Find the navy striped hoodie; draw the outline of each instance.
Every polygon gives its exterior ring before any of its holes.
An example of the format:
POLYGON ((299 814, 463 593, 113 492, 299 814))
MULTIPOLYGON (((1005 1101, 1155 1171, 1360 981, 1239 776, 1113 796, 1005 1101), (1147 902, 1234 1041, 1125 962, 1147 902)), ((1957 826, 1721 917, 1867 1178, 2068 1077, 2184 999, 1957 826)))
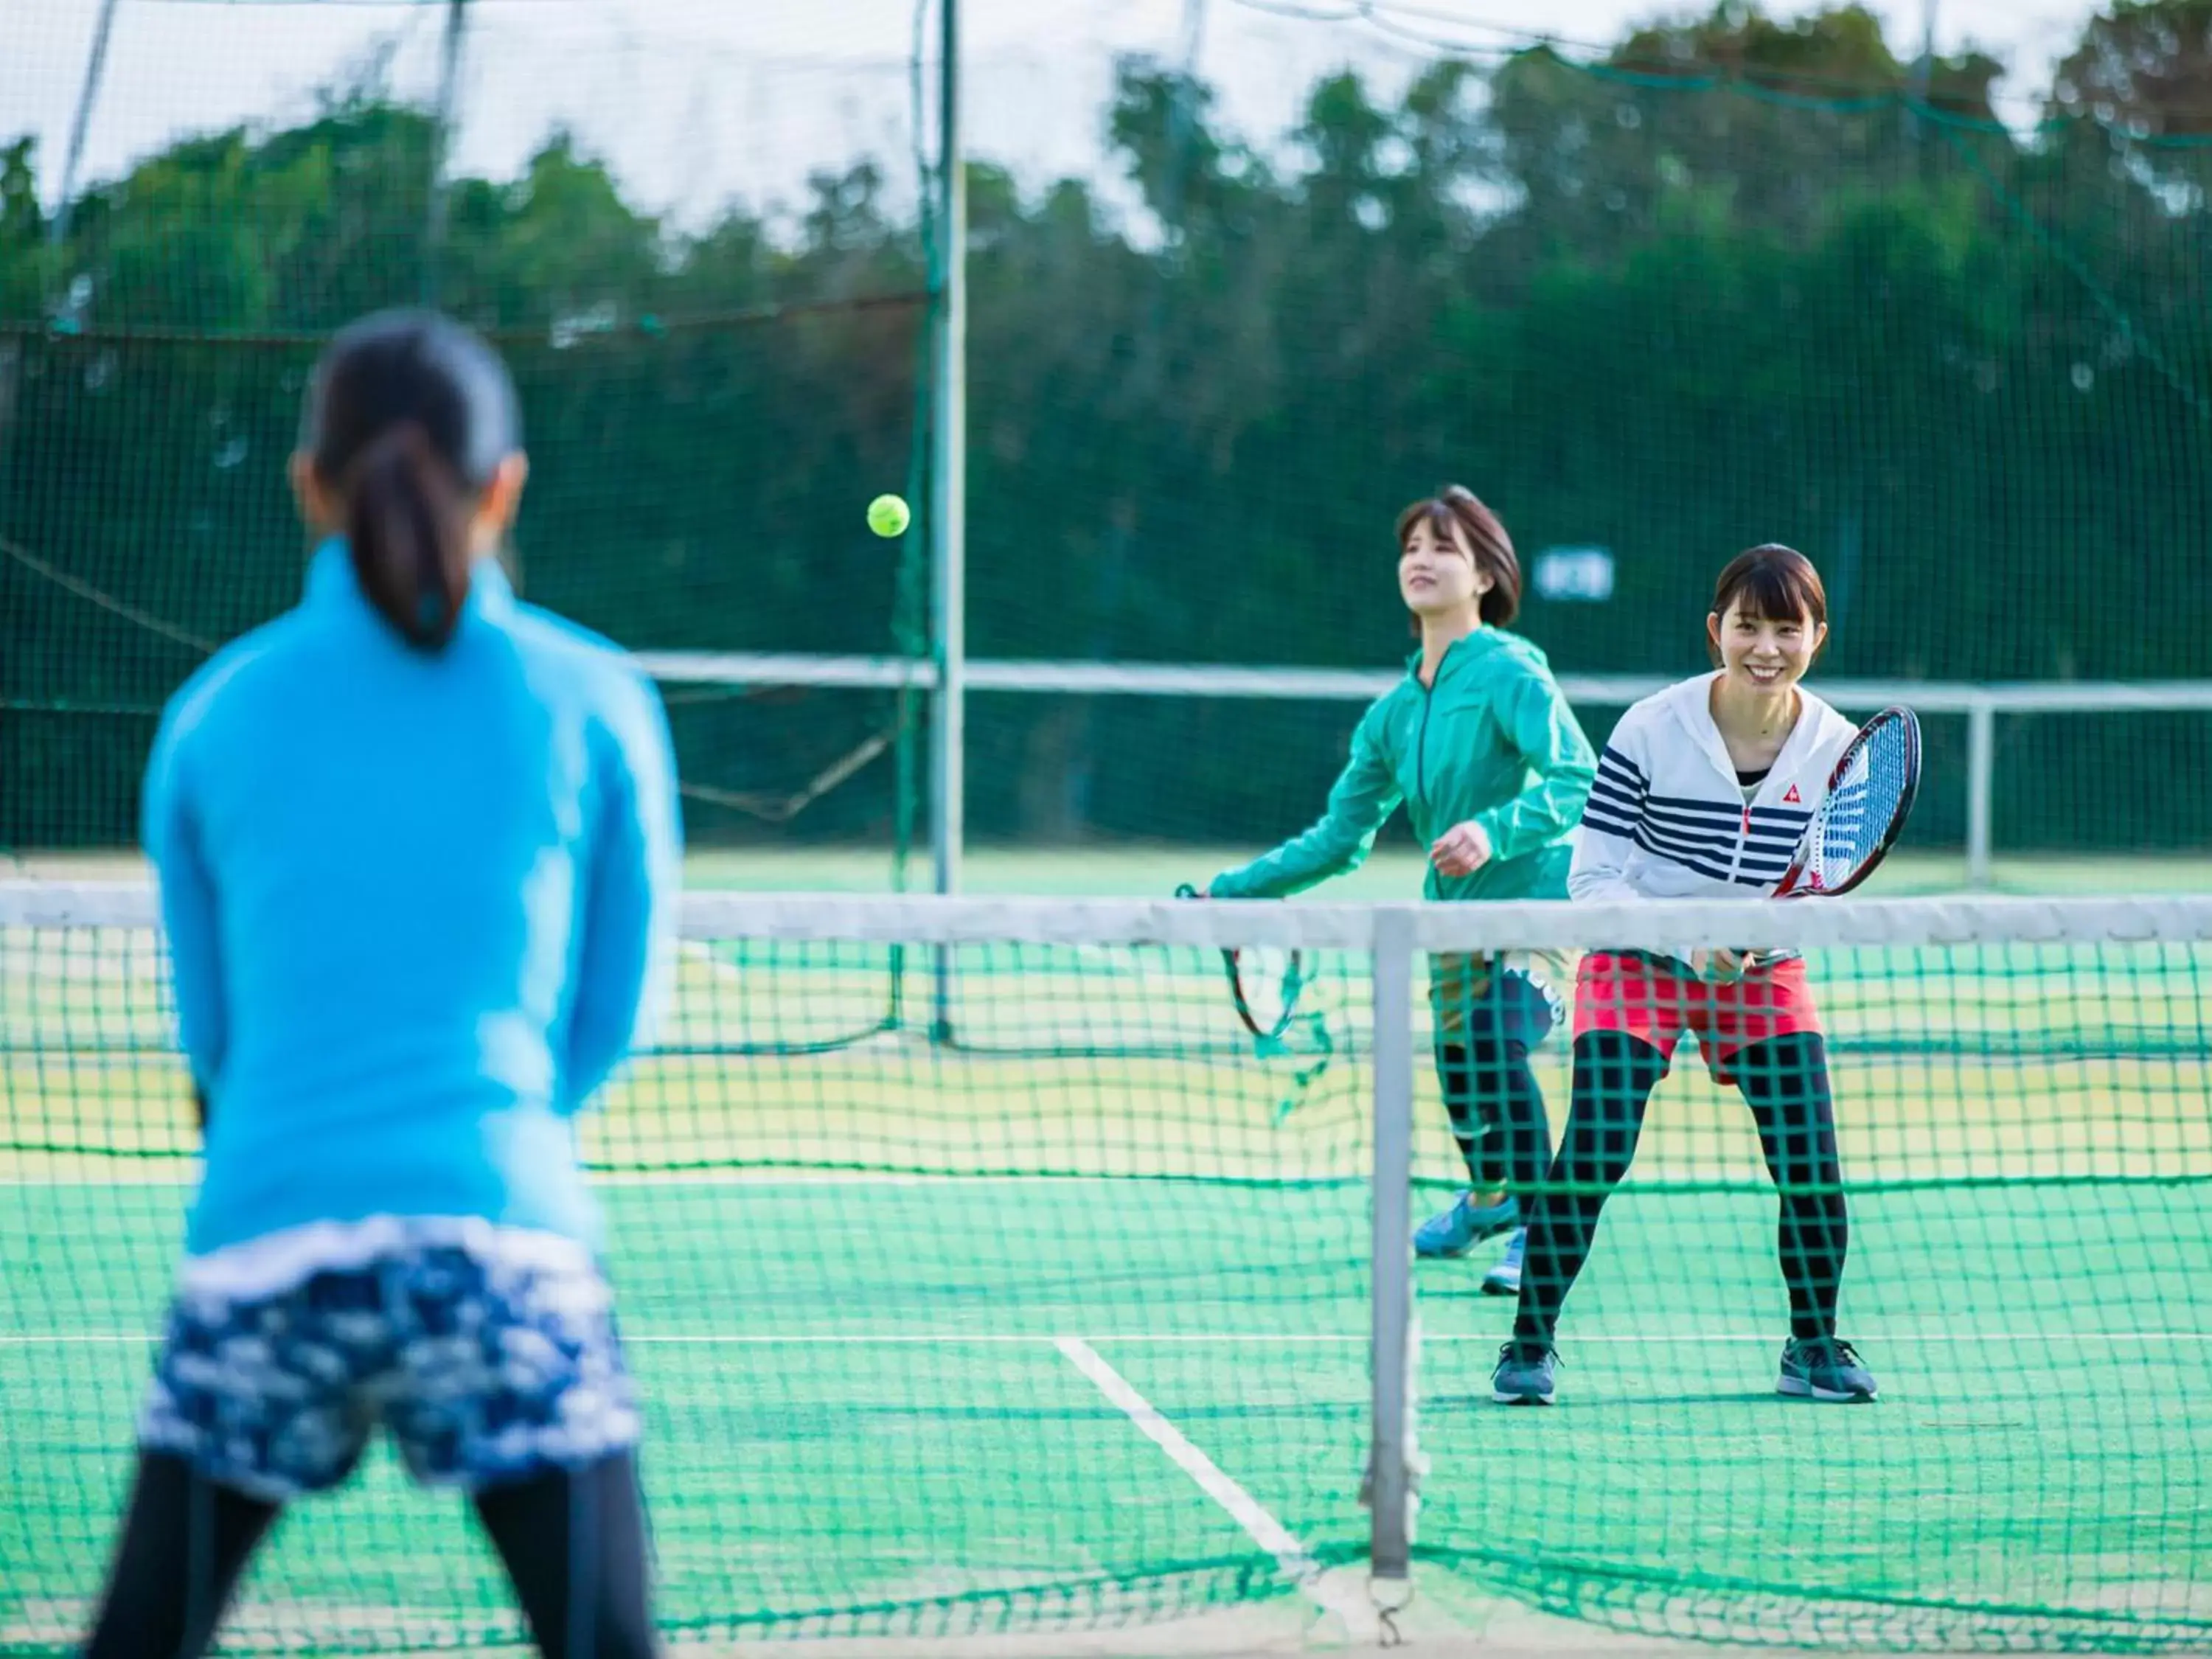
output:
POLYGON ((1781 878, 1856 726, 1802 686, 1799 718, 1772 768, 1748 805, 1709 707, 1713 673, 1680 682, 1633 705, 1620 719, 1603 750, 1578 836, 1569 880, 1571 896, 1581 900, 1754 896, 1768 890, 1781 878))

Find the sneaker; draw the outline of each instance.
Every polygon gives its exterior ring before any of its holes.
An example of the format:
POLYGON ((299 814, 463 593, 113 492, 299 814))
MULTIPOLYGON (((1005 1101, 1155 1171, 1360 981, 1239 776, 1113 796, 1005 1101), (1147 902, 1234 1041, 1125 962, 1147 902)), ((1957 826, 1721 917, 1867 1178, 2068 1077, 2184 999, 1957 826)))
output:
POLYGON ((1510 1234, 1503 1258, 1485 1274, 1480 1288, 1484 1294, 1516 1297, 1520 1290, 1528 1235, 1527 1227, 1518 1227, 1510 1234))
POLYGON ((1462 1193, 1450 1207, 1424 1222, 1414 1232, 1415 1255, 1425 1258, 1454 1258, 1464 1255, 1481 1241, 1516 1228, 1520 1214, 1517 1200, 1510 1194, 1493 1205, 1476 1206, 1473 1192, 1462 1193))
POLYGON ((1548 1405, 1553 1402, 1557 1352, 1548 1346, 1535 1348, 1510 1340, 1501 1346, 1492 1381, 1493 1401, 1507 1405, 1548 1405))
POLYGON ((1837 1403, 1873 1402, 1878 1396, 1876 1382, 1850 1345, 1838 1338, 1792 1339, 1784 1345, 1776 1391, 1783 1395, 1837 1403))

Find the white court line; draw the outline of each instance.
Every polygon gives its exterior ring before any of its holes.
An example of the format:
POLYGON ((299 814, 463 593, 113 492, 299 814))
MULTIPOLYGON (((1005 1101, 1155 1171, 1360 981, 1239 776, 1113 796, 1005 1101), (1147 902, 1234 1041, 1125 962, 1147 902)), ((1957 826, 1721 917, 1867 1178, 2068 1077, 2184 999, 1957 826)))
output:
MULTIPOLYGON (((770 1347, 944 1346, 1041 1346, 1062 1340, 1046 1334, 973 1333, 955 1331, 878 1332, 641 1334, 625 1329, 622 1338, 624 1346, 770 1347)), ((1871 1346, 1956 1346, 2021 1342, 2054 1347, 2080 1345, 2184 1345, 2212 1343, 2212 1331, 2108 1332, 1983 1331, 1893 1334, 1876 1329, 1863 1333, 1861 1340, 1871 1346)), ((1186 1346, 1355 1346, 1371 1340, 1364 1334, 1218 1331, 1100 1333, 1096 1340, 1115 1345, 1186 1346)), ((1661 1331, 1650 1333, 1578 1334, 1571 1339, 1575 1346, 1628 1346, 1721 1344, 1771 1345, 1780 1340, 1776 1333, 1661 1331)), ((144 1344, 160 1340, 158 1329, 142 1332, 0 1333, 0 1348, 144 1344)), ((1423 1345, 1494 1344, 1500 1339, 1496 1332, 1440 1333, 1425 1329, 1423 1345)))
POLYGON ((1322 1567, 1281 1522, 1172 1425, 1084 1339, 1068 1334, 1057 1339, 1054 1346, 1148 1437, 1235 1520, 1255 1541, 1273 1556, 1282 1573, 1322 1610, 1338 1617, 1352 1642, 1375 1641, 1381 1632, 1372 1607, 1325 1576, 1322 1567))

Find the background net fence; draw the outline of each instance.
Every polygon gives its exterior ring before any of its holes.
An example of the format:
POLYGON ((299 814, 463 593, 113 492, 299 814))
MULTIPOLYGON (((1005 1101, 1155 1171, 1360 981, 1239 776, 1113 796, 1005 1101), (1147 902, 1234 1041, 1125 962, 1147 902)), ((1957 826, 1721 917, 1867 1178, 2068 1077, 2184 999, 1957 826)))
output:
MULTIPOLYGON (((128 159, 59 201, 58 119, 9 149, 0 257, 0 762, 10 781, 0 847, 125 847, 131 838, 137 778, 161 700, 213 649, 297 599, 302 539, 282 479, 313 357, 331 328, 375 307, 435 301, 488 331, 516 374, 536 480, 512 562, 527 595, 640 647, 919 652, 920 540, 877 541, 848 499, 862 486, 920 495, 921 358, 930 248, 916 146, 921 87, 910 27, 846 32, 841 57, 734 52, 676 29, 636 34, 604 7, 176 5, 121 6, 90 106, 88 155, 128 159), (207 31, 275 85, 255 95, 184 25, 207 31), (462 18, 459 76, 444 79, 447 19, 462 18)), ((892 696, 690 690, 673 698, 687 781, 706 827, 902 843, 896 748, 913 744, 907 701, 892 696), (874 796, 838 786, 860 767, 885 780, 874 796)), ((10 19, 0 86, 24 94, 61 26, 46 12, 10 19)))
MULTIPOLYGON (((723 897, 690 900, 674 1016, 585 1132, 611 1226, 611 1263, 651 1423, 646 1469, 670 1632, 927 1634, 1282 1607, 1358 1607, 1366 1544, 1374 1026, 1366 910, 1328 907, 723 897), (1303 1034, 1257 1048, 1231 1015, 1216 945, 1261 932, 1308 947, 1303 1034), (894 951, 928 995, 942 954, 978 1045, 864 1040, 894 951), (1281 1529, 1256 1535, 1221 1480, 1281 1529)), ((1799 938, 1828 1030, 1852 1233, 1841 1325, 1880 1376, 1884 1399, 1864 1410, 1795 1405, 1771 1393, 1787 1316, 1774 1254, 1775 1194, 1743 1104, 1684 1048, 1561 1326, 1563 1404, 1547 1413, 1492 1407, 1486 1381, 1513 1304, 1476 1293, 1485 1260, 1419 1263, 1418 1583, 1442 1601, 1498 1593, 1636 1630, 1815 1644, 2190 1651, 2212 1639, 2207 1450, 2192 1408, 2211 1328, 2211 915, 2203 904, 1903 902, 1788 906, 1758 942, 1799 938)), ((0 1628, 12 1650, 63 1650, 94 1592, 128 1465, 128 1428, 176 1248, 194 1143, 147 896, 15 886, 0 892, 0 1154, 6 1164, 0 1352, 13 1450, 0 1476, 0 1628)), ((381 1453, 363 1483, 300 1511, 257 1569, 231 1638, 240 1648, 347 1651, 519 1642, 495 1566, 449 1502, 410 1492, 381 1453)), ((1613 943, 1622 915, 1467 906, 1431 922, 1421 946, 1613 943)), ((1416 994, 1415 1214, 1463 1180, 1427 1061, 1431 1018, 1416 994)), ((1744 912, 1682 908, 1670 940, 1744 939, 1744 912)), ((1566 1116, 1565 1043, 1537 1051, 1556 1126, 1566 1116)))
MULTIPOLYGON (((1529 563, 1525 627, 1566 673, 1674 675, 1697 668, 1711 574, 1739 546, 1775 538, 1805 548, 1827 573, 1838 623, 1824 672, 1878 679, 2114 681, 2196 674, 2208 600, 2192 562, 2207 531, 2206 112, 2191 104, 2202 40, 2155 7, 2094 21, 2047 87, 1971 54, 1916 66, 1855 10, 1778 24, 1747 10, 1632 33, 1603 52, 1510 51, 1384 3, 1338 24, 1225 5, 1192 33, 1046 8, 1033 34, 978 39, 972 63, 969 647, 981 658, 1388 667, 1404 644, 1386 526, 1398 505, 1451 476, 1501 507, 1529 563)), ((59 183, 94 7, 20 9, 8 21, 0 107, 30 112, 0 174, 0 730, 9 777, 0 845, 123 847, 151 709, 197 659, 291 596, 300 555, 279 477, 313 342, 346 316, 429 295, 495 334, 521 376, 537 472, 517 541, 527 591, 638 649, 909 653, 924 648, 922 532, 886 547, 861 526, 865 501, 921 477, 929 19, 897 5, 762 8, 744 34, 621 0, 472 1, 453 95, 441 73, 447 5, 186 4, 123 3, 70 200, 59 183)), ((1300 823, 1340 754, 1350 710, 1249 702, 1190 710, 1057 696, 976 700, 968 805, 979 842, 1033 847, 1121 840, 1246 845, 1300 823)), ((744 848, 869 846, 878 885, 909 830, 924 721, 879 690, 689 685, 678 722, 697 840, 744 848)), ((2200 852, 2212 717, 2203 708, 1999 717, 1993 786, 2005 852, 2200 852), (2110 807, 2112 769, 2175 781, 2110 807)), ((1930 720, 1931 783, 1914 842, 1954 847, 1966 831, 1963 720, 1930 720)))

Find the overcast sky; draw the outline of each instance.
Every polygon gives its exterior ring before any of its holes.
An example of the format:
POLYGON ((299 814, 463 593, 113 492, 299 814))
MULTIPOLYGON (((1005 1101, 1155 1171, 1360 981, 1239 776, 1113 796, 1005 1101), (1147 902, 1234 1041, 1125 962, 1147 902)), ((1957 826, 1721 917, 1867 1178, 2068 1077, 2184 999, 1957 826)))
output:
MULTIPOLYGON (((907 67, 915 0, 472 0, 459 165, 467 171, 507 175, 556 122, 569 125, 643 203, 696 219, 733 197, 788 198, 811 168, 911 146, 907 67)), ((1548 29, 1567 45, 1604 46, 1632 22, 1701 8, 1641 0, 1375 0, 1382 21, 1358 18, 1358 0, 961 0, 970 141, 975 152, 1014 163, 1026 179, 1095 167, 1100 151, 1099 117, 1115 53, 1137 49, 1178 58, 1187 16, 1198 7, 1200 71, 1222 89, 1226 119, 1255 138, 1279 133, 1317 74, 1353 64, 1390 90, 1436 52, 1408 34, 1495 50, 1548 29), (1316 13, 1288 18, 1261 5, 1316 13)), ((176 135, 307 113, 315 91, 390 42, 395 82, 410 92, 434 86, 444 0, 119 0, 103 87, 86 145, 83 178, 108 178, 176 135)), ((0 139, 31 130, 40 137, 42 191, 54 197, 100 0, 7 0, 0 5, 0 139)), ((2023 118, 2092 9, 2078 0, 1936 0, 1939 46, 1979 46, 2010 65, 2007 118, 2023 118)), ((1917 46, 1925 0, 1873 0, 1901 57, 1917 46)))

